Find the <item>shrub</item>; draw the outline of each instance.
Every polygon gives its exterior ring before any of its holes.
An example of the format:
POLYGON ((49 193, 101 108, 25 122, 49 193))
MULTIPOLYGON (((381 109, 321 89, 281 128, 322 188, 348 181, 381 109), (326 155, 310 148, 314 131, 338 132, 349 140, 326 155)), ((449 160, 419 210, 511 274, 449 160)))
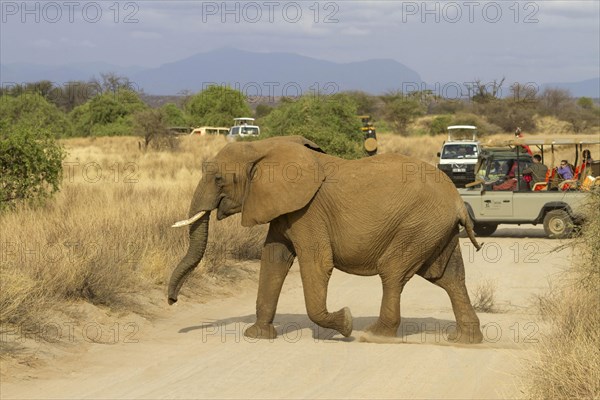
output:
POLYGON ((424 108, 418 101, 410 98, 396 98, 387 103, 383 111, 386 119, 392 124, 396 133, 407 134, 407 130, 406 129, 409 123, 425 113, 424 108))
POLYGON ((65 154, 62 146, 58 144, 53 133, 44 127, 32 128, 21 126, 17 126, 10 128, 0 128, 0 209, 13 205, 20 200, 44 198, 59 190, 62 177, 62 160, 65 154))
POLYGON ((472 302, 473 306, 476 311, 481 312, 491 313, 496 312, 496 301, 495 297, 496 291, 496 284, 492 281, 487 280, 487 281, 482 282, 474 289, 472 297, 473 297, 472 302))
POLYGON ((160 109, 150 109, 148 110, 140 111, 133 116, 134 122, 134 134, 135 134, 144 138, 144 149, 148 149, 150 147, 156 149, 176 149, 178 146, 177 138, 173 135, 171 135, 166 125, 166 114, 160 109))
POLYGON ((190 122, 195 126, 209 125, 220 126, 231 126, 234 118, 239 117, 245 117, 249 116, 251 112, 247 104, 243 93, 234 89, 227 87, 214 85, 208 88, 191 97, 187 103, 185 108, 190 118, 190 122))
POLYGON ((452 116, 448 115, 442 115, 434 118, 431 122, 429 130, 429 134, 433 135, 447 133, 447 127, 451 124, 452 120, 452 116))
POLYGON ((135 92, 125 89, 120 89, 115 92, 107 92, 96 96, 86 103, 75 108, 69 115, 74 124, 74 136, 128 135, 132 133, 132 126, 131 116, 136 112, 146 109, 147 107, 135 92))
POLYGON ((178 127, 188 126, 188 122, 183 112, 176 104, 172 103, 166 103, 161 109, 165 116, 165 123, 169 125, 169 126, 178 127))
POLYGON ((266 137, 275 136, 301 135, 316 143, 327 153, 350 159, 361 157, 365 155, 362 149, 363 138, 360 127, 360 122, 356 114, 356 105, 348 96, 341 94, 328 96, 320 95, 305 95, 294 101, 285 101, 263 119, 263 130, 266 137))
POLYGON ((499 127, 506 132, 514 132, 518 126, 524 131, 529 132, 534 131, 536 127, 534 118, 535 112, 533 105, 526 102, 513 102, 506 100, 496 100, 481 104, 477 107, 479 115, 485 116, 489 122, 499 127))
POLYGON ((23 93, 13 97, 8 95, 0 96, 0 121, 2 121, 5 128, 12 128, 18 126, 33 128, 36 127, 41 127, 48 131, 55 137, 62 137, 69 136, 72 131, 72 126, 66 115, 53 104, 48 102, 45 98, 38 94, 34 93, 23 93))

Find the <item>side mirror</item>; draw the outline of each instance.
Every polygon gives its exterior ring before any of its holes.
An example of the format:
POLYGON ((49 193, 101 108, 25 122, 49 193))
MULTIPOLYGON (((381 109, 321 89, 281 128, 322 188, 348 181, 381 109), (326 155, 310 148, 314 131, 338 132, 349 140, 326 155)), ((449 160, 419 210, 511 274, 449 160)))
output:
POLYGON ((439 151, 437 154, 437 157, 440 157, 441 155, 441 154, 439 151))

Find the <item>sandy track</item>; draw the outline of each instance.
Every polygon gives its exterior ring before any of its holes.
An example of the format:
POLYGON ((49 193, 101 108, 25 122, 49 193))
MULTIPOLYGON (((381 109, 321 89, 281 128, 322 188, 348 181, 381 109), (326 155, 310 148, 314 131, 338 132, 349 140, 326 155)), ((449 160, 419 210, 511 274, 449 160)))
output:
POLYGON ((523 396, 520 387, 524 362, 531 354, 534 343, 544 331, 534 315, 533 295, 544 290, 556 273, 568 265, 569 251, 548 253, 559 242, 541 238, 539 229, 499 229, 495 236, 485 240, 487 248, 475 254, 467 240, 461 240, 470 291, 482 281, 493 280, 497 288, 497 302, 503 313, 479 313, 485 338, 483 344, 472 346, 449 345, 444 338, 454 321, 449 299, 444 291, 416 276, 406 287, 402 299, 402 322, 397 343, 379 344, 359 342, 365 327, 374 321, 378 313, 381 294, 379 278, 356 277, 335 271, 331 280, 328 304, 330 311, 349 306, 354 316, 354 331, 352 337, 346 339, 331 331, 316 327, 306 316, 298 269, 295 265, 286 281, 275 320, 280 336, 272 341, 253 341, 242 336, 243 331, 254 319, 255 287, 244 289, 236 296, 212 301, 206 304, 182 304, 164 309, 164 316, 151 325, 146 323, 134 337, 139 343, 90 344, 77 356, 61 357, 53 364, 30 373, 31 380, 6 376, 1 385, 1 398, 362 398, 514 398, 523 396))

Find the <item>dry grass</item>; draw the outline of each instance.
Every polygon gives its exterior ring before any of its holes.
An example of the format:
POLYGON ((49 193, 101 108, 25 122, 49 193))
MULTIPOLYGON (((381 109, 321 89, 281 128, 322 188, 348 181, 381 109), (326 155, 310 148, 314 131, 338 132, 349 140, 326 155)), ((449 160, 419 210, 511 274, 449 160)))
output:
MULTIPOLYGON (((193 191, 200 177, 201 163, 226 143, 223 138, 196 138, 182 138, 182 152, 140 152, 135 138, 72 139, 64 142, 70 154, 65 161, 65 176, 61 192, 42 208, 19 207, 16 211, 0 215, 0 271, 1 277, 0 304, 0 322, 3 326, 41 321, 53 309, 59 308, 62 301, 83 300, 93 304, 127 308, 131 294, 138 293, 148 286, 163 284, 187 247, 187 236, 184 230, 171 229, 170 224, 186 215, 193 191)), ((243 235, 225 233, 235 225, 227 221, 225 224, 213 223, 213 230, 221 231, 220 235, 243 241, 243 235)))
POLYGON ((536 361, 533 365, 529 385, 529 396, 534 399, 567 398, 596 399, 600 398, 600 325, 600 239, 600 192, 592 194, 593 199, 589 209, 589 219, 579 238, 573 242, 574 253, 581 256, 574 260, 573 268, 562 277, 562 284, 545 297, 540 298, 541 314, 550 322, 551 330, 548 335, 543 336, 536 361))
MULTIPOLYGON (((132 297, 148 288, 164 288, 171 271, 187 248, 188 240, 185 230, 169 228, 172 223, 186 216, 193 191, 200 177, 202 163, 226 144, 222 137, 182 137, 178 152, 140 151, 137 138, 117 137, 100 138, 80 138, 65 140, 69 155, 65 162, 65 177, 62 190, 43 207, 33 208, 22 206, 13 212, 0 214, 0 331, 11 325, 44 321, 51 312, 72 301, 82 301, 97 305, 140 311, 139 305, 131 302, 132 297)), ((205 275, 235 279, 233 272, 238 260, 258 259, 267 227, 241 228, 238 215, 217 222, 213 215, 210 226, 209 244, 203 262, 183 291, 194 292, 194 285, 199 288, 205 275)), ((380 152, 399 152, 435 163, 436 153, 445 139, 444 135, 406 138, 401 136, 380 134, 380 152)))
POLYGON ((479 312, 492 313, 497 312, 496 303, 496 292, 497 286, 495 282, 490 280, 486 280, 479 283, 475 288, 471 296, 472 300, 472 304, 475 310, 479 312))
MULTIPOLYGON (((415 157, 434 165, 436 164, 438 159, 437 154, 441 149, 442 145, 447 138, 447 135, 442 135, 428 136, 430 135, 407 137, 386 133, 377 133, 380 154, 393 152, 415 157)), ((573 164, 575 160, 575 150, 573 146, 555 146, 554 162, 552 159, 552 155, 548 147, 545 148, 545 158, 544 163, 549 167, 558 165, 562 159, 567 159, 573 164)), ((555 133, 550 131, 545 133, 529 134, 524 135, 526 139, 535 139, 558 138, 567 139, 584 138, 588 137, 592 140, 598 140, 598 134, 587 135, 567 133, 555 133)), ((484 145, 514 139, 513 133, 487 135, 480 138, 484 145)), ((589 148, 594 159, 600 159, 600 144, 585 146, 589 148)), ((534 154, 540 151, 533 145, 531 149, 534 154)))

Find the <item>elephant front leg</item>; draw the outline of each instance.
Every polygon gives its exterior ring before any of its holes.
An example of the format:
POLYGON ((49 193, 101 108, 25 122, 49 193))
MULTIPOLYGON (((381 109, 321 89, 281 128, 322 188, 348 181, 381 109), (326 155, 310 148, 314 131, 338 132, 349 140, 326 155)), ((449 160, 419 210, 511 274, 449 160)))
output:
POLYGON ((245 330, 244 335, 252 338, 269 339, 273 339, 277 337, 277 333, 273 323, 278 301, 282 286, 289 270, 293 262, 295 255, 287 244, 280 242, 270 242, 268 238, 262 252, 256 308, 257 319, 255 324, 245 330))
POLYGON ((328 312, 326 307, 327 289, 329 280, 334 266, 329 262, 321 262, 313 260, 304 260, 300 259, 300 268, 307 312, 310 319, 319 326, 336 330, 347 338, 352 333, 353 327, 352 317, 349 308, 345 307, 333 313, 328 312))

